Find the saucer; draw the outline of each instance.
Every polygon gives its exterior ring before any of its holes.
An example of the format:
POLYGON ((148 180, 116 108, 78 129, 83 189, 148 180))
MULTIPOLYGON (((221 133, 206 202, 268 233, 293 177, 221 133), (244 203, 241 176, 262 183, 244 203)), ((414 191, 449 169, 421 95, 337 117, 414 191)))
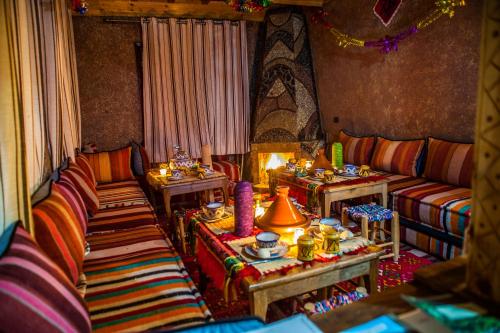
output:
MULTIPOLYGON (((342 226, 339 226, 337 230, 340 234, 340 241, 344 241, 350 239, 354 237, 354 234, 348 229, 342 226)), ((310 233, 314 237, 320 239, 324 238, 319 228, 319 226, 315 227, 313 227, 309 229, 310 233)))
POLYGON ((183 178, 182 176, 178 177, 177 177, 172 176, 168 178, 168 180, 175 181, 177 181, 183 179, 183 178))
POLYGON ((250 255, 252 257, 262 259, 275 259, 283 257, 288 251, 288 246, 286 242, 282 241, 278 241, 278 246, 274 248, 269 248, 271 257, 263 257, 259 256, 258 252, 258 248, 255 242, 251 244, 244 246, 244 250, 246 254, 250 255))
POLYGON ((213 222, 231 217, 233 215, 231 212, 225 211, 222 217, 218 218, 216 218, 212 219, 206 216, 201 212, 198 214, 198 218, 203 221, 206 222, 213 222))
POLYGON ((358 177, 360 176, 356 173, 350 173, 344 172, 340 172, 338 175, 345 177, 358 177))

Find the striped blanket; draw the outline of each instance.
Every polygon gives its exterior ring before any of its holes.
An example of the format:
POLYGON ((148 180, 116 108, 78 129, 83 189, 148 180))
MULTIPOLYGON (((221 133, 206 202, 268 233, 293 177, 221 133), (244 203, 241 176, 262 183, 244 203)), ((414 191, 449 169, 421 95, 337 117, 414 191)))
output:
POLYGON ((92 250, 85 260, 84 269, 87 280, 87 291, 85 297, 89 310, 94 332, 105 332, 140 331, 160 328, 165 329, 179 328, 211 321, 211 314, 170 242, 159 228, 154 226, 144 226, 124 231, 92 235, 87 238, 92 250))
POLYGON ((96 189, 99 200, 99 208, 102 209, 119 207, 137 205, 142 205, 148 202, 148 200, 141 188, 139 184, 136 180, 129 180, 127 181, 122 181, 97 185, 96 189))
POLYGON ((116 230, 122 230, 145 225, 157 225, 157 220, 152 207, 149 203, 143 203, 145 204, 124 207, 120 207, 100 210, 91 218, 89 218, 87 233, 104 232, 116 230))

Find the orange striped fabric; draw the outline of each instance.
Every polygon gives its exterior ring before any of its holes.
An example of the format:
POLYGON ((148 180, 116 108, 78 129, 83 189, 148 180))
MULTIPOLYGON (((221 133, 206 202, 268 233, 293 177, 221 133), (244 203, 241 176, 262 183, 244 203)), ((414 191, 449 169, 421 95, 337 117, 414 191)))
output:
POLYGON ((75 186, 71 182, 64 180, 59 180, 57 183, 53 184, 53 189, 61 193, 66 200, 67 200, 76 216, 84 234, 86 234, 87 227, 88 223, 88 218, 87 213, 84 202, 75 186))
POLYGON ((54 188, 54 184, 52 184, 49 196, 34 206, 32 211, 34 224, 34 235, 36 240, 39 245, 45 252, 65 273, 72 282, 76 285, 79 277, 83 270, 83 264, 85 240, 83 231, 71 206, 62 194, 54 188))
POLYGON ((473 165, 473 144, 454 143, 429 137, 428 152, 424 174, 424 177, 433 180, 470 188, 471 184, 473 165))
POLYGON ((92 217, 96 213, 99 208, 99 200, 96 189, 92 182, 86 175, 82 169, 77 165, 70 161, 69 163, 69 167, 61 172, 60 179, 69 182, 74 185, 84 202, 88 212, 92 217))
POLYGON ((426 140, 397 141, 389 140, 378 136, 377 141, 371 162, 371 167, 376 170, 380 170, 409 176, 417 176, 417 161, 421 153, 426 140))
POLYGON ((79 154, 75 157, 75 161, 77 165, 81 168, 94 185, 95 187, 96 183, 96 179, 91 165, 87 157, 83 154, 79 154))
POLYGON ((89 161, 95 176, 98 183, 102 183, 134 179, 134 177, 131 168, 131 147, 128 147, 113 151, 90 154, 85 154, 89 161))
POLYGON ((372 156, 373 150, 375 143, 375 137, 357 137, 346 134, 344 131, 341 131, 339 135, 339 140, 342 144, 343 148, 343 155, 344 163, 348 163, 358 165, 369 164, 372 156))

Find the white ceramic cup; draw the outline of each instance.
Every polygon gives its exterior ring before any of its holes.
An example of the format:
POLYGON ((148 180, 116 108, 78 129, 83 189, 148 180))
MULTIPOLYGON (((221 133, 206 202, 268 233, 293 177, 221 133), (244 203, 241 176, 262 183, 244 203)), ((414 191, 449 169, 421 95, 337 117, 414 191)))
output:
POLYGON ((270 258, 271 256, 271 252, 269 248, 259 248, 257 251, 258 256, 261 258, 270 258))

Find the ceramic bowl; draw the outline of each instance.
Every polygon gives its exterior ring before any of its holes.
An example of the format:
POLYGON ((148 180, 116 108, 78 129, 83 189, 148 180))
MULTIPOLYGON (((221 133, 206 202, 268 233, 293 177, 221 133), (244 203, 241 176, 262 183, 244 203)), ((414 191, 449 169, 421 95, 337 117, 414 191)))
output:
POLYGON ((265 231, 260 233, 256 235, 256 243, 258 248, 273 248, 277 246, 278 241, 280 237, 280 235, 274 232, 265 231))
POLYGON ((324 233, 328 233, 333 231, 334 229, 337 230, 336 226, 340 226, 341 223, 340 220, 339 220, 335 218, 322 218, 320 221, 319 227, 321 232, 324 233))
POLYGON ((209 219, 219 219, 223 217, 225 211, 225 207, 223 203, 219 202, 211 202, 206 205, 202 206, 202 210, 205 217, 209 219))
POLYGON ((324 178, 325 169, 323 168, 316 168, 314 171, 314 176, 317 178, 324 178))
POLYGON ((358 170, 358 167, 352 164, 345 164, 344 167, 344 172, 348 173, 349 174, 357 174, 358 170))
POLYGON ((182 176, 182 171, 177 169, 175 169, 171 171, 173 179, 174 178, 181 178, 182 176))

